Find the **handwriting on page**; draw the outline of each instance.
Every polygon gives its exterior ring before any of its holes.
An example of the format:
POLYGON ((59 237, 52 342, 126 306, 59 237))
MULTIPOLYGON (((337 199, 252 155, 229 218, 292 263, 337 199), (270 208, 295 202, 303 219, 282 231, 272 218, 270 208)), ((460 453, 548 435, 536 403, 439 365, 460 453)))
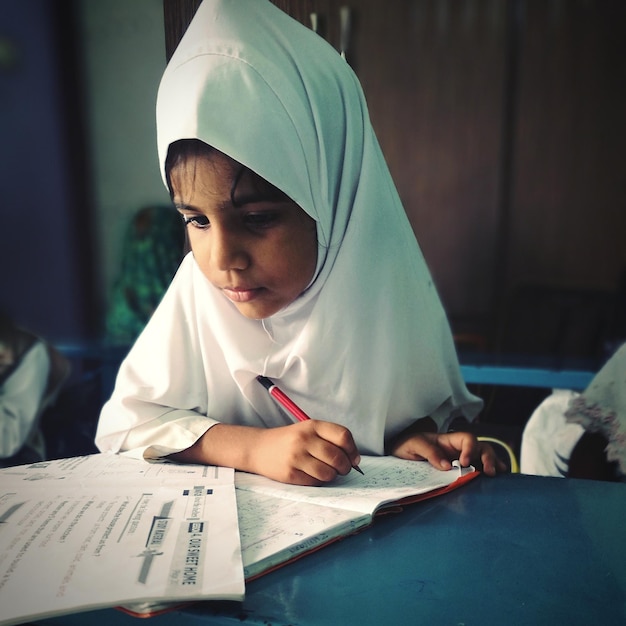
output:
MULTIPOLYGON (((245 576, 250 577, 274 564, 271 559, 285 550, 292 556, 315 548, 325 543, 334 537, 356 529, 370 521, 367 517, 355 519, 354 512, 302 502, 283 500, 250 491, 237 490, 237 503, 242 554, 245 576)), ((276 563, 285 559, 281 556, 276 563)))
POLYGON ((459 470, 455 469, 445 472, 436 469, 426 462, 404 460, 391 457, 371 457, 363 456, 360 465, 365 475, 352 472, 345 476, 339 477, 329 485, 315 488, 280 484, 263 477, 246 474, 236 474, 236 485, 238 490, 252 490, 277 497, 358 511, 372 513, 381 505, 404 497, 416 495, 449 485, 459 478, 459 470))

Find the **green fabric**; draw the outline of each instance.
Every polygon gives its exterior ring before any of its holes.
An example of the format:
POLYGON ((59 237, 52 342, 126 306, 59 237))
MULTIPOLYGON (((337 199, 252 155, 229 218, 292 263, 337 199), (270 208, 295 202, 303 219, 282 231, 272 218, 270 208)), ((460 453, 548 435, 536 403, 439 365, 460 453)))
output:
POLYGON ((176 271, 184 253, 185 237, 184 228, 179 213, 171 206, 154 206, 142 209, 136 214, 129 226, 124 239, 119 277, 114 285, 109 308, 106 318, 106 339, 115 344, 131 344, 142 330, 160 301, 176 271))

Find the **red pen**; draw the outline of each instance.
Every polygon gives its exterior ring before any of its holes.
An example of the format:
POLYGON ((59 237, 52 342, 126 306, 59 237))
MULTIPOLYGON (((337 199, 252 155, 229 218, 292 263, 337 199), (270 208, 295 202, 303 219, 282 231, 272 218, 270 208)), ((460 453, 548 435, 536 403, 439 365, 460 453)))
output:
MULTIPOLYGON (((282 391, 273 381, 266 377, 260 375, 256 377, 259 383, 265 387, 271 396, 299 421, 306 421, 311 419, 305 412, 282 391)), ((356 465, 351 466, 357 471, 363 475, 363 471, 356 465)))

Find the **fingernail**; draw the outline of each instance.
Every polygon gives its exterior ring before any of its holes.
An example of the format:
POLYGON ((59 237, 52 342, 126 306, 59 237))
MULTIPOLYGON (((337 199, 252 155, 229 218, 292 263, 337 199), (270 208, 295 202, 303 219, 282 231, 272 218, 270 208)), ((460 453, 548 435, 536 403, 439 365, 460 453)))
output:
POLYGON ((445 459, 441 461, 440 465, 442 469, 447 470, 451 469, 452 468, 452 464, 447 460, 445 459))

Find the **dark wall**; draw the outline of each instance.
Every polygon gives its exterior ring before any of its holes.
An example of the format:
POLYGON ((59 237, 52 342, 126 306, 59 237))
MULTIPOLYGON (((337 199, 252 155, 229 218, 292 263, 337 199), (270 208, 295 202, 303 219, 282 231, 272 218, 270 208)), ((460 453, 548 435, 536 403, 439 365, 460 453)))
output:
POLYGON ((82 118, 77 66, 79 58, 74 45, 71 3, 46 0, 15 2, 2 0, 0 12, 0 168, 0 306, 8 310, 18 323, 52 340, 82 339, 95 330, 92 270, 92 211, 88 201, 88 167, 84 160, 82 118))

